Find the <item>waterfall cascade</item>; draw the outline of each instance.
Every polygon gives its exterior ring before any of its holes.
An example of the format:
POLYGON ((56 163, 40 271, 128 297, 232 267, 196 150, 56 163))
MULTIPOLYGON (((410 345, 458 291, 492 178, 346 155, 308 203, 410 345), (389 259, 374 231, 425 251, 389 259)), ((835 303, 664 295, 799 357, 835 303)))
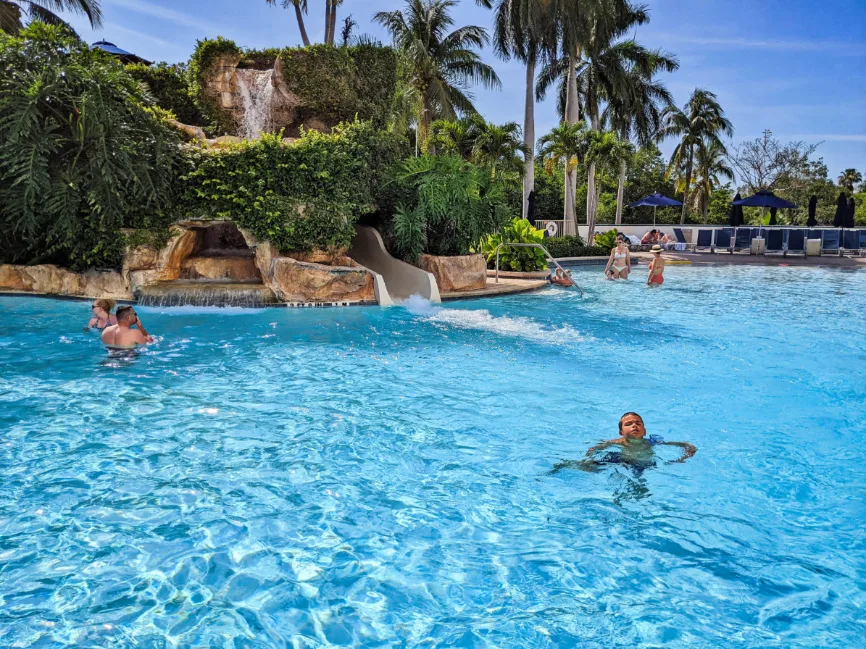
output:
POLYGON ((239 69, 235 71, 237 87, 243 103, 243 116, 239 129, 239 136, 248 139, 258 139, 262 133, 272 132, 272 114, 275 92, 273 81, 274 70, 239 69))

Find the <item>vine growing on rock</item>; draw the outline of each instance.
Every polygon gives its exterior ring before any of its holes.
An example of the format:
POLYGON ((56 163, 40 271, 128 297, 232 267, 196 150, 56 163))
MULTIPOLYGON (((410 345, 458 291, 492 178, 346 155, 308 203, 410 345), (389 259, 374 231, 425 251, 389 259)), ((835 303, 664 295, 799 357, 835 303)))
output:
POLYGON ((205 84, 213 65, 218 59, 228 56, 237 61, 242 58, 242 50, 232 41, 219 36, 215 39, 198 40, 188 66, 189 91, 201 113, 210 121, 224 130, 232 129, 234 125, 230 117, 223 111, 215 100, 207 95, 205 84))
POLYGON ((283 250, 306 250, 347 246, 354 232, 354 225, 361 215, 373 212, 377 206, 385 172, 408 153, 408 145, 403 139, 377 130, 368 122, 354 122, 336 127, 331 133, 305 132, 299 140, 290 145, 283 144, 280 135, 265 135, 260 140, 248 141, 219 150, 198 150, 192 153, 194 170, 182 177, 184 192, 179 207, 179 217, 195 219, 231 219, 248 228, 260 239, 270 241, 283 250))
POLYGON ((171 111, 179 121, 185 124, 200 126, 207 126, 207 121, 198 108, 189 91, 187 69, 184 64, 173 64, 161 63, 149 66, 140 63, 127 65, 126 70, 135 79, 147 85, 149 91, 161 108, 171 111))

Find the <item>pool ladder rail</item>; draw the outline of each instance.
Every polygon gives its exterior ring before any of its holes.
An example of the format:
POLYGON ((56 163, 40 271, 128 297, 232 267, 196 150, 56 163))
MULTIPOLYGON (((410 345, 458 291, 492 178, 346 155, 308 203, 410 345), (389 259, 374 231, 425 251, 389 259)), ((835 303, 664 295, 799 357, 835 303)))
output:
POLYGON ((516 247, 532 247, 541 249, 545 254, 548 261, 553 263, 558 269, 562 270, 563 274, 569 277, 573 283, 573 285, 580 293, 581 297, 585 297, 582 289, 567 272, 556 260, 543 245, 532 243, 511 243, 503 242, 498 245, 495 251, 496 256, 495 279, 495 283, 499 283, 499 254, 500 250, 503 246, 516 247))

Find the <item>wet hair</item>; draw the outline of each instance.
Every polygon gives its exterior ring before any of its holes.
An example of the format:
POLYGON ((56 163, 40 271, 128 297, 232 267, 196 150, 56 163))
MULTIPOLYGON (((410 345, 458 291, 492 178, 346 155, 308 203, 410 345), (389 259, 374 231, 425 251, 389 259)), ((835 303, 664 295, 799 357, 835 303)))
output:
POLYGON ((128 305, 122 306, 118 308, 115 314, 118 321, 119 322, 126 319, 131 311, 133 311, 133 307, 128 305))
POLYGON ((114 308, 116 304, 115 300, 107 299, 98 299, 93 301, 92 306, 99 307, 106 311, 109 315, 114 308))
POLYGON ((619 421, 619 431, 622 432, 622 423, 625 418, 629 416, 636 416, 640 420, 642 424, 644 423, 642 417, 638 413, 634 412, 625 412, 621 417, 619 421))

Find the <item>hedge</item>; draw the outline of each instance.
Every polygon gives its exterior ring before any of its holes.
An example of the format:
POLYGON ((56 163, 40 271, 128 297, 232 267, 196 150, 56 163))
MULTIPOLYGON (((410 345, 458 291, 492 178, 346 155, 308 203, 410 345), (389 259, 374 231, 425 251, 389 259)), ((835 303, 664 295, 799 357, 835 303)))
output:
POLYGON ((604 248, 597 246, 586 246, 583 240, 580 236, 564 236, 562 237, 552 237, 544 239, 543 244, 548 250, 554 258, 593 256, 600 256, 605 257, 609 254, 604 248))
POLYGON ((126 70, 135 79, 146 84, 151 94, 161 108, 171 111, 179 121, 185 124, 200 126, 207 126, 207 121, 197 106, 189 92, 186 66, 182 64, 174 64, 160 63, 156 65, 148 66, 140 63, 127 65, 126 70))
POLYGON ((375 211, 385 179, 384 173, 408 153, 408 143, 402 138, 376 130, 369 122, 356 122, 337 126, 331 133, 307 131, 292 145, 284 145, 278 135, 264 135, 260 140, 248 141, 222 149, 197 149, 191 153, 194 170, 180 178, 183 193, 177 217, 189 219, 231 219, 248 228, 260 239, 271 241, 284 250, 306 250, 347 245, 359 216, 375 211))

